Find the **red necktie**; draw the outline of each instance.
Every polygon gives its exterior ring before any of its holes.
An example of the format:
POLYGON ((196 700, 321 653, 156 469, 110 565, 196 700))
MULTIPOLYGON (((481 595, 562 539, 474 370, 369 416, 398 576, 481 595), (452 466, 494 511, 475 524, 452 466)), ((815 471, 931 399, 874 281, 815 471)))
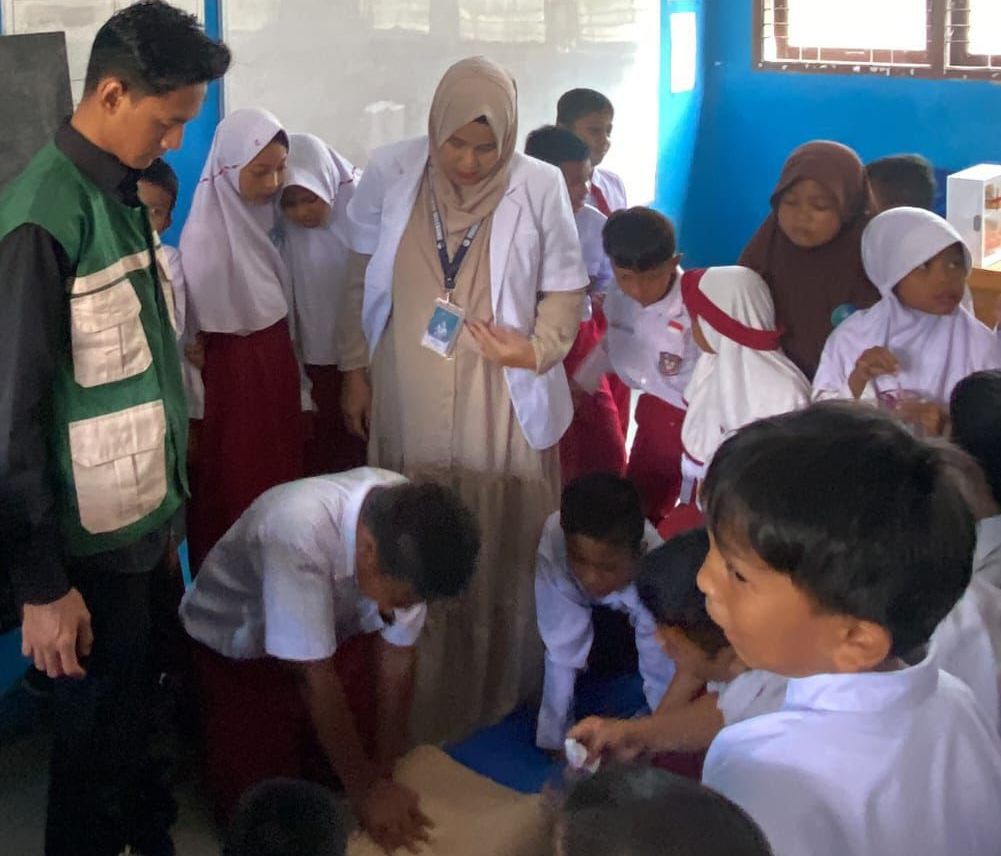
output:
POLYGON ((611 216, 612 212, 605 196, 597 184, 591 183, 591 195, 598 210, 607 217, 611 216))

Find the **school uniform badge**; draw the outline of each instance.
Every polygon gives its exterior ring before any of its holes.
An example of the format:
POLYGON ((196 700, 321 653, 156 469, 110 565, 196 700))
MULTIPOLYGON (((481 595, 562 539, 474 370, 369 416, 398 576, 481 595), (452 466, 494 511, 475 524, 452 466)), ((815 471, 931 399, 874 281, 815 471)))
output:
POLYGON ((659 352, 658 368, 661 374, 667 377, 675 376, 679 373, 683 359, 681 355, 668 352, 659 352))

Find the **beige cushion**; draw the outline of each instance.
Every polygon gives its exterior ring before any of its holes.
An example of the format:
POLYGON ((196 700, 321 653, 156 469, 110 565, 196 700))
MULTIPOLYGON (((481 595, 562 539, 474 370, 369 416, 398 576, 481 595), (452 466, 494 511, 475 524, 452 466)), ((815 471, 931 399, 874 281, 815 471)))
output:
MULTIPOLYGON (((420 795, 422 810, 435 822, 430 845, 421 850, 422 856, 552 856, 551 819, 540 796, 520 794, 479 775, 454 761, 438 748, 420 745, 400 761, 395 774, 395 780, 410 787, 420 795)), ((357 834, 350 842, 347 856, 385 856, 365 834, 357 834)))

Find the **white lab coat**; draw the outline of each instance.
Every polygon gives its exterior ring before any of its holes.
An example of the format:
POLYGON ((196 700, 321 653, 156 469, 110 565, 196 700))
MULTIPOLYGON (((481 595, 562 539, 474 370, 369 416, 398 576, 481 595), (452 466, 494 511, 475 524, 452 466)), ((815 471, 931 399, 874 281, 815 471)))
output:
MULTIPOLYGON (((511 165, 508 189, 493 214, 490 238, 490 258, 492 305, 495 322, 529 336, 534 330, 538 293, 581 290, 588 284, 572 209, 562 175, 557 168, 516 152, 511 165)), ((386 146, 374 152, 348 208, 351 248, 356 252, 372 256, 366 270, 362 322, 371 356, 376 348, 389 319, 392 307, 392 281, 397 250, 413 208, 428 159, 428 137, 421 137, 386 146)), ((544 450, 556 444, 569 426, 574 412, 562 362, 540 376, 529 369, 505 368, 504 372, 516 416, 530 446, 544 450)))

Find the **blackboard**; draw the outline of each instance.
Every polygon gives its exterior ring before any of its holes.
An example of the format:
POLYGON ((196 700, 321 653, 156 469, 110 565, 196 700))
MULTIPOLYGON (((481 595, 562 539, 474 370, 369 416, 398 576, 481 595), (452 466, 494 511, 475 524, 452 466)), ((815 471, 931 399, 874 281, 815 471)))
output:
POLYGON ((64 32, 0 36, 0 151, 0 190, 25 167, 32 157, 52 136, 61 123, 72 112, 72 99, 64 32))

